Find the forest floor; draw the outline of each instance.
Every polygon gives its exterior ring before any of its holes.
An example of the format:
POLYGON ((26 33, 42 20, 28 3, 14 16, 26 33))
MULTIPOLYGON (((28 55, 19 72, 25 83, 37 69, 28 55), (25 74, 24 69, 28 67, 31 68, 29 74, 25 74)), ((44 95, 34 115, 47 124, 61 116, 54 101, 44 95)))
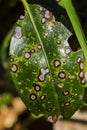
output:
MULTIPOLYGON (((34 130, 32 129, 34 128, 30 129, 28 126, 27 128, 29 119, 26 115, 26 111, 27 111, 25 106, 19 97, 14 97, 12 100, 12 102, 10 106, 4 106, 0 107, 0 130, 34 130), (21 120, 22 117, 22 122, 21 120)), ((54 124, 52 129, 55 130, 87 130, 87 111, 80 112, 82 111, 77 111, 73 116, 71 120, 67 121, 58 121, 54 124)), ((38 129, 36 126, 36 130, 38 130, 42 128, 40 128, 38 129)))

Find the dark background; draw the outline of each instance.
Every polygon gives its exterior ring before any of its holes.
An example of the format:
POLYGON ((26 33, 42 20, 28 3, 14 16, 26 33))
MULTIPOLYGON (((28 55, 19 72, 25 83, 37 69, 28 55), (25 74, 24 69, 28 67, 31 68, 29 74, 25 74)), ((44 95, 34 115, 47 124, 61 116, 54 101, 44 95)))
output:
MULTIPOLYGON (((0 44, 1 42, 4 38, 7 33, 11 28, 19 17, 21 13, 22 15, 24 12, 23 7, 20 1, 16 0, 0 0, 0 44)), ((72 0, 75 6, 77 12, 79 16, 82 23, 83 27, 85 31, 86 34, 87 32, 86 33, 87 27, 87 0, 72 0)), ((42 5, 50 9, 59 21, 59 18, 61 14, 62 14, 66 15, 65 11, 59 7, 58 7, 56 2, 54 1, 56 0, 28 0, 28 2, 37 3, 42 5)))

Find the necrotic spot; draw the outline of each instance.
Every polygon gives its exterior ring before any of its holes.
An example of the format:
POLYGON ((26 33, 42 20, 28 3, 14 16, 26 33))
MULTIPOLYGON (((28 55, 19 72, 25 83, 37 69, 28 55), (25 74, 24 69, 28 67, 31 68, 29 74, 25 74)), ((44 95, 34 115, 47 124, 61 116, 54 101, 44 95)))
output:
POLYGON ((45 80, 45 76, 41 74, 42 75, 39 75, 38 79, 39 77, 39 81, 43 82, 45 80))
POLYGON ((41 110, 42 109, 38 108, 38 112, 41 112, 41 110))
POLYGON ((43 11, 43 7, 41 6, 39 6, 38 9, 41 13, 43 11))
POLYGON ((32 93, 30 95, 30 100, 35 101, 37 98, 36 94, 32 93))
POLYGON ((41 45, 38 45, 38 49, 41 49, 42 48, 41 45))
POLYGON ((61 41, 59 40, 55 41, 58 43, 56 44, 61 44, 61 41))
POLYGON ((42 101, 46 99, 46 96, 45 95, 41 95, 40 98, 41 102, 42 101))
POLYGON ((74 95, 70 94, 69 96, 70 98, 74 98, 74 95))
POLYGON ((62 71, 63 72, 59 72, 58 75, 58 77, 61 79, 65 79, 66 75, 66 73, 62 71))
POLYGON ((54 28, 54 24, 48 26, 48 30, 52 32, 54 28))
POLYGON ((24 20, 25 16, 24 15, 20 15, 20 19, 19 17, 20 20, 24 20))
POLYGON ((38 10, 40 14, 44 14, 44 13, 46 9, 44 7, 40 6, 39 5, 38 10))
POLYGON ((54 116, 49 115, 51 116, 48 116, 47 120, 52 123, 55 123, 57 121, 58 117, 57 115, 52 115, 54 116))
POLYGON ((83 59, 79 56, 77 59, 77 63, 80 63, 82 60, 83 59))
POLYGON ((33 49, 32 48, 31 53, 34 53, 36 51, 33 49))
POLYGON ((45 80, 46 76, 49 72, 49 69, 47 68, 41 68, 40 71, 40 75, 38 77, 39 81, 43 82, 45 80))
POLYGON ((85 78, 84 78, 81 80, 81 84, 85 84, 86 82, 85 78))
POLYGON ((41 70, 40 70, 42 75, 45 75, 49 73, 49 69, 47 68, 41 68, 41 70))
POLYGON ((45 18, 50 20, 51 18, 52 20, 52 13, 50 11, 46 10, 44 16, 45 18))
POLYGON ((43 17, 41 20, 41 22, 43 25, 46 21, 47 20, 43 17))
POLYGON ((81 79, 84 77, 84 72, 82 71, 80 71, 79 76, 81 79))
POLYGON ((33 87, 34 85, 34 90, 37 92, 39 92, 41 89, 40 85, 34 84, 33 87))
POLYGON ((69 102, 67 102, 63 105, 67 107, 68 105, 69 107, 71 103, 69 102))
POLYGON ((82 61, 80 64, 80 69, 83 70, 84 68, 84 63, 82 61))
POLYGON ((54 63, 54 67, 58 67, 62 64, 61 63, 59 60, 55 60, 54 63))
POLYGON ((65 47, 65 52, 67 55, 71 53, 71 48, 68 46, 65 47))
POLYGON ((49 112, 53 111, 52 110, 52 108, 50 107, 46 110, 49 112))
POLYGON ((51 12, 48 10, 40 6, 39 5, 38 12, 43 15, 42 19, 41 20, 42 25, 43 24, 48 20, 48 21, 52 19, 53 16, 51 12))
POLYGON ((22 36, 22 30, 21 26, 17 25, 15 29, 14 36, 15 38, 20 39, 22 36))
POLYGON ((68 96, 69 95, 69 91, 67 90, 65 90, 61 93, 65 96, 68 96))
POLYGON ((24 54, 24 58, 27 59, 29 59, 31 55, 29 52, 25 52, 24 54))
POLYGON ((11 68, 11 71, 15 73, 15 71, 16 73, 18 69, 16 64, 13 64, 11 68))
POLYGON ((59 88, 63 88, 64 87, 64 83, 60 83, 57 85, 59 88))
POLYGON ((52 82, 55 82, 54 78, 53 80, 52 78, 52 82))
POLYGON ((9 61, 12 62, 14 61, 14 58, 10 57, 9 56, 9 61))

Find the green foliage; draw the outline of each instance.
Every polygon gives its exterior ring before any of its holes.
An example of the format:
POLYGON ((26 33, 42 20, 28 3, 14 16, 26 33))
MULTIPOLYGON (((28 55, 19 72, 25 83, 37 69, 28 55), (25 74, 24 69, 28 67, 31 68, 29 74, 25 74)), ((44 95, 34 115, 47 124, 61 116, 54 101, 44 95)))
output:
POLYGON ((59 5, 63 7, 63 9, 64 7, 68 15, 74 30, 80 45, 83 50, 86 62, 87 60, 87 47, 86 42, 87 44, 86 40, 82 27, 80 23, 80 21, 74 7, 72 3, 72 0, 61 0, 57 3, 59 3, 59 5))
MULTIPOLYGON (((35 5, 29 5, 25 4, 26 11, 25 12, 25 16, 21 16, 17 23, 11 42, 10 46, 9 61, 11 74, 18 92, 24 102, 29 110, 35 115, 39 117, 43 116, 52 117, 50 116, 56 117, 60 115, 61 115, 66 119, 71 117, 74 113, 83 103, 83 98, 84 90, 86 86, 86 80, 85 76, 83 51, 82 50, 76 51, 78 52, 73 52, 68 43, 68 38, 72 35, 68 29, 61 23, 60 22, 56 22, 54 17, 51 12, 44 8, 39 5, 33 4, 35 5)), ((52 119, 53 122, 57 119, 53 118, 52 119)))
POLYGON ((1 94, 0 97, 0 107, 4 105, 8 105, 11 104, 12 98, 12 94, 8 93, 3 93, 5 94, 1 94))

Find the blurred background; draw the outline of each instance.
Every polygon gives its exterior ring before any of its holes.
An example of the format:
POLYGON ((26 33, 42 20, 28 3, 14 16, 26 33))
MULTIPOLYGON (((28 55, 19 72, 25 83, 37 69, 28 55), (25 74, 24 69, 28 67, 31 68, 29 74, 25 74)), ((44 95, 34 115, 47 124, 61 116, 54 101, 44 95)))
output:
MULTIPOLYGON (((77 111, 73 117, 69 121, 65 120, 63 121, 59 121, 53 125, 51 123, 47 122, 45 118, 42 118, 31 122, 30 117, 30 113, 18 95, 9 73, 8 61, 9 41, 10 33, 12 28, 21 14, 24 14, 24 10, 23 6, 20 1, 21 0, 0 0, 0 130, 42 130, 46 129, 47 130, 87 130, 87 107, 81 109, 77 111), (7 36, 8 34, 8 38, 7 36)), ((56 20, 63 22, 67 28, 69 28, 73 33, 73 30, 69 20, 66 13, 63 8, 58 7, 56 2, 54 1, 56 0, 28 0, 28 2, 33 3, 37 3, 42 5, 52 11, 56 18, 56 20)), ((78 14, 84 31, 87 39, 87 0, 72 0, 78 14)), ((71 46, 74 39, 76 45, 72 46, 73 50, 77 50, 75 49, 79 46, 76 38, 74 34, 73 37, 69 40, 71 46)), ((87 89, 86 89, 84 95, 84 99, 86 103, 87 101, 87 89)))

